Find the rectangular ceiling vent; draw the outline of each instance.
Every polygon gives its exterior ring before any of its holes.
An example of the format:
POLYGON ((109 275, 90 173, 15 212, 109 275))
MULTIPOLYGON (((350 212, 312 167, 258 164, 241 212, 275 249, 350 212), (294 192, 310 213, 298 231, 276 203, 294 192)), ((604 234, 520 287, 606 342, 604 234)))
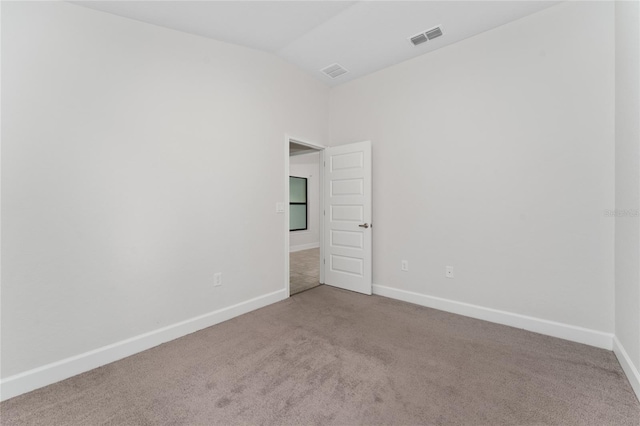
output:
POLYGON ((419 34, 410 38, 410 41, 416 46, 425 42, 429 40, 428 39, 426 35, 422 33, 420 34, 419 34))
POLYGON ((434 39, 443 35, 442 28, 438 26, 422 32, 413 36, 409 37, 409 41, 415 46, 417 46, 430 40, 434 39))
POLYGON ((436 27, 432 29, 425 32, 425 34, 429 40, 431 40, 438 37, 443 35, 442 31, 440 27, 436 27))
POLYGON ((347 70, 340 65, 336 63, 329 66, 321 70, 322 72, 328 76, 333 79, 338 77, 348 72, 347 70))

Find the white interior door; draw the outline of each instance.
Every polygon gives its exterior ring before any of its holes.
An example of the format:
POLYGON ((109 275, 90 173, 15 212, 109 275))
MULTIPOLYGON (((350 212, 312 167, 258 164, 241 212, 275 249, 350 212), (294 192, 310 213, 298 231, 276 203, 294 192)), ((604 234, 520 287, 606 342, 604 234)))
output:
POLYGON ((324 212, 325 251, 324 256, 325 284, 366 294, 372 294, 372 230, 371 226, 372 208, 371 193, 372 189, 371 170, 371 142, 367 141, 325 149, 324 180, 325 205, 324 212))

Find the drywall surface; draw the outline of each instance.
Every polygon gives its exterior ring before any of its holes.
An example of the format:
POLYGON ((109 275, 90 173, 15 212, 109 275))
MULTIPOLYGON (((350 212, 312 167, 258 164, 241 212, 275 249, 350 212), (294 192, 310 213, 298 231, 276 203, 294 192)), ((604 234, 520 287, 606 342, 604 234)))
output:
POLYGON ((373 227, 374 284, 609 333, 614 331, 614 220, 604 213, 614 205, 614 5, 603 2, 567 2, 469 39, 337 87, 330 91, 330 145, 371 139, 373 148, 373 227), (445 278, 445 266, 454 266, 454 279, 445 278), (409 260, 409 272, 401 272, 401 259, 409 260))
POLYGON ((325 85, 272 55, 150 25, 61 2, 11 2, 2 4, 2 378, 6 377, 255 298, 284 288, 284 215, 275 213, 275 203, 284 201, 285 166, 281 148, 286 132, 325 144, 328 90, 325 85), (223 273, 223 285, 213 288, 213 274, 223 273))
POLYGON ((311 153, 313 154, 298 155, 290 157, 290 175, 293 176, 307 178, 308 204, 308 229, 301 231, 294 231, 290 232, 290 250, 293 251, 306 248, 319 247, 319 193, 320 184, 319 179, 319 153, 311 153))
POLYGON ((615 279, 616 335, 634 364, 636 369, 640 372, 640 182, 640 9, 638 1, 618 1, 616 5, 615 15, 616 29, 616 130, 615 163, 616 186, 615 199, 615 279))

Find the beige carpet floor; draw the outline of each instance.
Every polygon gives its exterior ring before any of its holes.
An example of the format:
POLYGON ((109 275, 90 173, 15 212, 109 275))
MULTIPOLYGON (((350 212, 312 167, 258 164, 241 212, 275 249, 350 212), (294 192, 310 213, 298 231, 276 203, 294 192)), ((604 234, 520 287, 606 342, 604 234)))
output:
POLYGON ((374 424, 421 425, 640 425, 640 405, 612 352, 376 296, 365 296, 321 285, 286 300, 53 385, 0 403, 1 425, 232 425, 239 424, 292 425, 343 425, 374 424))
POLYGON ((304 250, 290 253, 290 294, 293 295, 312 288, 319 285, 320 248, 314 249, 304 250))

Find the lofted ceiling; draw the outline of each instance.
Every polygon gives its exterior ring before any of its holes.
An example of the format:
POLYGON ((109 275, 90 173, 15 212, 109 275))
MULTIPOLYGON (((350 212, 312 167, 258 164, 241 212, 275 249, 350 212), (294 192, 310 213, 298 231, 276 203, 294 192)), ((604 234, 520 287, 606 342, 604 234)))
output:
POLYGON ((290 1, 82 1, 73 3, 129 18, 222 41, 270 52, 297 66, 330 85, 337 85, 365 75, 499 26, 559 3, 557 1, 290 1), (444 35, 415 47, 407 38, 436 26, 441 26, 444 35), (336 62, 349 72, 332 79, 320 71, 336 62))

